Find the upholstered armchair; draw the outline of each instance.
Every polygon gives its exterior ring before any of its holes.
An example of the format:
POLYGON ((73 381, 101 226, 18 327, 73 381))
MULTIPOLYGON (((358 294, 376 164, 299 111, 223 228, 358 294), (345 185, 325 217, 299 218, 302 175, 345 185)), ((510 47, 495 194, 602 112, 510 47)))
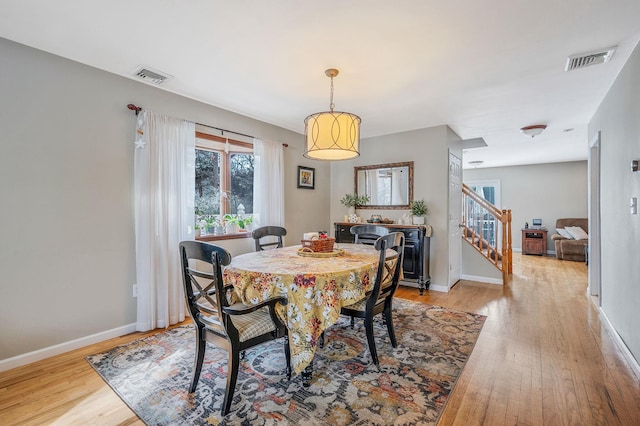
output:
POLYGON ((556 220, 556 233, 551 237, 555 245, 556 258, 564 260, 577 261, 586 261, 586 251, 585 247, 588 245, 588 218, 562 218, 556 220), (583 233, 576 229, 568 229, 573 227, 577 227, 583 229, 583 233))

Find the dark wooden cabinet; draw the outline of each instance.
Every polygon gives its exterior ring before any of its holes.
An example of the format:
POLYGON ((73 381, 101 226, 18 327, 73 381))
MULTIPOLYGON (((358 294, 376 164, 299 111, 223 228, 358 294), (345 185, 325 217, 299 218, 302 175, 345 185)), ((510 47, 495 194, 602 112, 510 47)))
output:
POLYGON ((522 253, 525 254, 539 255, 543 256, 546 254, 547 242, 547 232, 546 228, 530 229, 532 228, 526 228, 522 230, 522 253))
MULTIPOLYGON (((390 232, 403 232, 405 236, 405 243, 403 265, 404 280, 415 279, 419 286, 420 294, 423 294, 424 290, 429 288, 431 280, 429 269, 430 245, 430 237, 426 235, 427 228, 424 226, 389 224, 375 224, 388 228, 390 232)), ((335 237, 337 243, 353 243, 355 239, 353 234, 350 233, 350 228, 357 224, 341 222, 335 223, 335 237)))

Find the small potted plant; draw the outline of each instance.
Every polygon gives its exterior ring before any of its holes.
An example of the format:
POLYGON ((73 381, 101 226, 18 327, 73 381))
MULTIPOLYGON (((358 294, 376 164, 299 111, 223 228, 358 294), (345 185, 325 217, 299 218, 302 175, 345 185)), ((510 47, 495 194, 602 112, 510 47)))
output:
POLYGON ((239 228, 244 228, 244 222, 236 216, 233 216, 229 214, 225 214, 224 218, 225 228, 225 232, 228 234, 237 233, 239 228))
POLYGON ((224 228, 221 223, 220 219, 217 216, 214 221, 213 233, 216 235, 220 235, 224 234, 224 228))
POLYGON ((244 227, 247 231, 251 231, 252 230, 252 226, 254 219, 252 215, 246 216, 248 217, 243 218, 244 227))
POLYGON ((199 223, 196 222, 194 226, 195 232, 195 238, 197 238, 201 237, 201 228, 199 224, 199 223))
POLYGON ((208 216, 205 220, 205 229, 207 234, 212 234, 214 233, 215 223, 216 221, 214 216, 208 216))
POLYGON ((425 215, 428 214, 428 209, 424 200, 422 199, 420 200, 414 200, 411 204, 411 210, 413 217, 413 225, 425 225, 425 215))

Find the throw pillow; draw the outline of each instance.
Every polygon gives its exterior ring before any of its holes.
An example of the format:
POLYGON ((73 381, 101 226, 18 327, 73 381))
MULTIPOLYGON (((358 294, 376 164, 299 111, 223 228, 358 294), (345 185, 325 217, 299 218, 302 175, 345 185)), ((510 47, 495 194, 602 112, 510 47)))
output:
POLYGON ((565 227, 565 231, 566 230, 571 234, 574 239, 579 240, 588 239, 588 234, 580 227, 565 227))
POLYGON ((573 236, 564 228, 556 228, 556 232, 562 236, 563 237, 569 239, 573 239, 573 236))

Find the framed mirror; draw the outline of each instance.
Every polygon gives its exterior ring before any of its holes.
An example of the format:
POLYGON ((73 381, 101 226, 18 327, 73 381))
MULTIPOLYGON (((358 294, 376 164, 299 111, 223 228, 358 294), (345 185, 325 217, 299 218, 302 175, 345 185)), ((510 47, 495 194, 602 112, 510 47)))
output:
POLYGON ((355 193, 359 196, 365 195, 369 197, 369 204, 357 207, 361 209, 408 209, 413 199, 413 162, 403 162, 366 166, 354 167, 355 185, 355 193))

